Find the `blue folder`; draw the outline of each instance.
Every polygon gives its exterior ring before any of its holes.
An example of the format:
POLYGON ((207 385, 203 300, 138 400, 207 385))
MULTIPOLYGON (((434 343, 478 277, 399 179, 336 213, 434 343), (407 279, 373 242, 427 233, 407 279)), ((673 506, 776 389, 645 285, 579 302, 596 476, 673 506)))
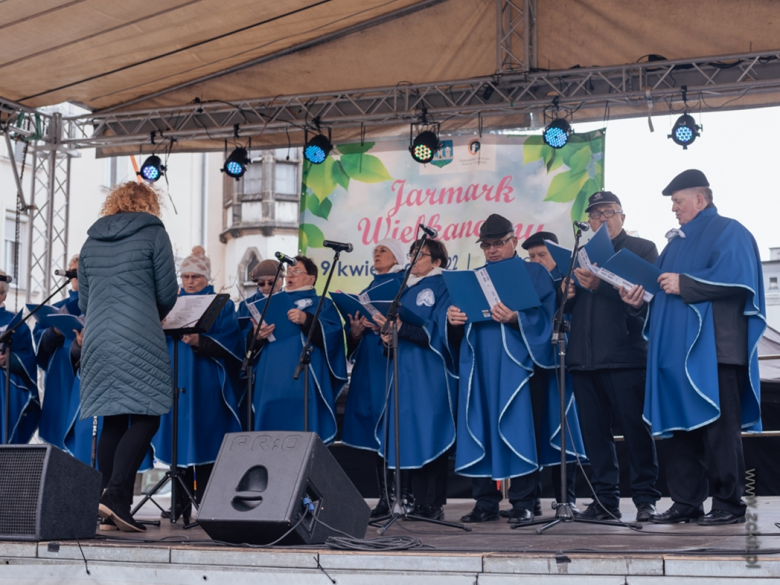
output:
MULTIPOLYGON (((541 303, 522 259, 516 257, 512 259, 492 264, 477 270, 487 270, 491 280, 502 303, 513 311, 519 311, 539 306, 541 303)), ((475 270, 464 271, 444 271, 443 276, 453 304, 466 314, 469 320, 473 322, 492 320, 490 305, 482 290, 475 270)))
MULTIPOLYGON (((47 328, 52 326, 48 318, 52 315, 60 314, 62 312, 59 308, 48 305, 42 305, 35 313, 32 317, 36 322, 40 323, 43 327, 47 328)), ((39 305, 32 303, 34 304, 26 304, 26 308, 30 312, 39 305)))
MULTIPOLYGON (((0 335, 6 331, 13 328, 15 326, 22 320, 23 310, 21 310, 16 314, 15 314, 11 321, 5 326, 0 329, 0 335)), ((5 343, 1 343, 0 346, 0 352, 4 352, 6 348, 5 343)))
MULTIPOLYGON (((288 294, 284 291, 280 291, 271 296, 268 310, 265 316, 265 323, 276 325, 273 334, 276 339, 281 339, 301 334, 301 330, 300 326, 290 321, 287 316, 290 309, 296 308, 293 304, 288 294)), ((267 297, 257 301, 253 304, 261 314, 265 305, 270 299, 267 297)))
POLYGON ((359 313, 363 317, 373 322, 370 312, 365 308, 355 296, 339 291, 332 291, 329 294, 339 312, 346 323, 349 323, 348 314, 354 317, 355 313, 359 313))
POLYGON ((55 314, 52 314, 47 317, 49 323, 64 335, 68 339, 75 339, 75 334, 73 330, 81 331, 84 325, 79 317, 65 313, 59 313, 55 314))
MULTIPOLYGON (((587 253, 591 263, 601 266, 611 258, 615 253, 605 224, 602 225, 593 237, 583 247, 587 253)), ((568 271, 572 256, 572 251, 553 242, 544 240, 549 252, 564 277, 568 271)), ((573 273, 572 278, 576 286, 580 286, 579 282, 573 273)), ((574 268, 580 267, 579 261, 575 258, 574 268)))
POLYGON ((646 291, 654 295, 661 291, 660 286, 657 281, 662 272, 660 269, 633 253, 629 250, 624 248, 619 251, 601 267, 634 284, 643 286, 646 291))

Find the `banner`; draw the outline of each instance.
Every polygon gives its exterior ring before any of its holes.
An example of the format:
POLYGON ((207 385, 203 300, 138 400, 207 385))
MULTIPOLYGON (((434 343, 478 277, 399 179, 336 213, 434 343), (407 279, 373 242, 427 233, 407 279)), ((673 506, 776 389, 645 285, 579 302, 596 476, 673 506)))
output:
POLYGON ((316 286, 321 291, 332 262, 334 252, 321 246, 324 239, 352 243, 355 251, 342 254, 339 268, 332 278, 331 289, 359 293, 373 278, 372 251, 377 242, 388 237, 400 240, 407 250, 417 236, 417 225, 422 224, 435 228, 449 255, 449 270, 472 269, 484 265, 484 256, 477 243, 480 225, 490 214, 498 213, 512 221, 520 244, 537 231, 553 231, 565 247, 573 245, 572 221, 583 220, 588 196, 604 188, 604 130, 589 133, 573 134, 565 147, 556 150, 544 144, 541 136, 470 135, 443 140, 434 162, 424 165, 415 162, 410 155, 407 142, 391 142, 336 145, 321 165, 304 162, 302 178, 301 221, 299 236, 299 252, 313 259, 321 272, 316 286))

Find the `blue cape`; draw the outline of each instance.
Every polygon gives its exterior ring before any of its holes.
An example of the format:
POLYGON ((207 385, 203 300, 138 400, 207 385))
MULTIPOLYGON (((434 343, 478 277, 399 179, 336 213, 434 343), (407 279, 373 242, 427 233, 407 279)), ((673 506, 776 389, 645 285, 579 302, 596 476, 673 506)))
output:
MULTIPOLYGON (((36 358, 38 366, 44 370, 44 399, 40 418, 39 435, 43 440, 61 449, 65 449, 64 439, 71 422, 68 417, 68 406, 70 402, 73 387, 74 375, 70 359, 70 349, 72 340, 67 338, 62 339, 53 353, 44 355, 40 351, 40 340, 47 328, 36 322, 33 332, 33 337, 39 349, 36 358)), ((81 314, 78 304, 78 291, 70 291, 68 298, 59 301, 52 306, 59 308, 64 308, 69 314, 77 316, 81 314)))
MULTIPOLYGON (((208 332, 200 335, 217 343, 235 357, 235 362, 219 358, 199 356, 187 343, 178 340, 178 388, 186 390, 179 394, 178 411, 178 466, 188 466, 213 463, 216 459, 224 434, 241 430, 236 394, 229 370, 237 370, 241 358, 241 338, 234 303, 228 300, 208 332)), ((156 459, 167 464, 171 463, 173 414, 169 412, 161 417, 160 427, 152 442, 156 459)), ((173 369, 173 338, 166 336, 171 365, 173 369)), ((208 286, 194 295, 205 295, 214 294, 213 286, 208 286)), ((179 296, 188 296, 182 289, 179 296)))
MULTIPOLYGON (((710 423, 720 416, 716 345, 711 303, 705 302, 686 305, 680 295, 668 295, 661 291, 652 300, 643 332, 648 342, 648 358, 644 418, 651 426, 653 435, 668 436, 675 430, 692 430, 710 423)), ((664 272, 684 273, 695 280, 713 285, 742 287, 748 291, 743 313, 748 319, 748 346, 745 351, 750 360, 747 378, 741 398, 742 429, 760 433, 760 386, 758 366, 757 346, 766 326, 762 270, 759 253, 754 238, 739 222, 718 215, 716 208, 706 208, 681 228, 686 238, 676 237, 668 243, 655 264, 664 272)))
MULTIPOLYGON (((401 298, 401 305, 426 321, 424 328, 428 338, 427 348, 399 338, 398 350, 401 468, 419 468, 446 452, 455 440, 455 415, 456 387, 454 376, 449 370, 449 354, 446 348, 444 322, 450 301, 443 277, 438 275, 425 278, 405 290, 401 298)), ((386 457, 389 468, 395 468, 395 451, 393 374, 391 369, 384 408, 375 432, 381 455, 386 457)))
MULTIPOLYGON (((366 329, 350 359, 353 364, 343 422, 341 441, 349 446, 378 452, 380 446, 375 434, 377 424, 385 405, 387 364, 388 359, 384 352, 384 347, 379 334, 366 329)), ((392 280, 402 280, 405 272, 395 272, 376 276, 370 285, 363 292, 392 280)), ((348 337, 351 329, 348 322, 345 326, 345 333, 348 337)))
MULTIPOLYGON (((456 472, 466 476, 502 479, 524 475, 536 471, 540 466, 560 464, 560 405, 555 370, 555 354, 551 341, 553 316, 556 309, 556 295, 550 273, 541 264, 527 263, 528 272, 541 301, 540 307, 519 312, 519 328, 492 321, 467 324, 460 351, 458 418, 458 441, 456 449, 456 472), (529 382, 533 375, 543 375, 547 394, 546 416, 539 434, 550 439, 537 446, 529 382), (548 371, 534 373, 534 364, 548 371)), ((584 454, 570 380, 566 386, 567 415, 575 442, 572 449, 571 438, 567 435, 567 452, 584 454)))
MULTIPOLYGON (((14 333, 12 337, 12 370, 10 378, 9 442, 19 444, 28 443, 38 426, 40 417, 40 402, 36 378, 37 370, 31 332, 27 325, 23 323, 14 333), (18 373, 13 372, 15 368, 18 373)), ((4 409, 5 401, 4 396, 6 375, 4 367, 0 371, 0 441, 4 433, 5 416, 4 409)), ((0 307, 0 327, 8 326, 15 314, 7 311, 5 307, 0 307)))
MULTIPOLYGON (((303 431, 303 394, 304 374, 296 381, 293 376, 306 336, 298 335, 266 343, 261 350, 255 370, 255 383, 253 395, 254 417, 254 430, 278 430, 303 431)), ((331 300, 325 297, 319 322, 326 352, 312 345, 309 386, 309 432, 316 432, 325 443, 331 442, 336 434, 335 402, 347 379, 344 338, 341 319, 331 300)), ((293 304, 302 310, 314 315, 319 298, 315 290, 287 292, 293 304)))

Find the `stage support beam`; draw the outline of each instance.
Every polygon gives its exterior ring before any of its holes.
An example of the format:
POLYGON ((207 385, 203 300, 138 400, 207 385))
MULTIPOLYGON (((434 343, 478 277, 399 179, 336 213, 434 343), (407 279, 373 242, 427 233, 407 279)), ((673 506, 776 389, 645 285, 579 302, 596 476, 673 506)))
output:
POLYGON ((537 53, 536 0, 496 0, 497 26, 496 39, 497 43, 496 52, 497 61, 496 70, 497 74, 522 71, 530 71, 537 68, 537 53))

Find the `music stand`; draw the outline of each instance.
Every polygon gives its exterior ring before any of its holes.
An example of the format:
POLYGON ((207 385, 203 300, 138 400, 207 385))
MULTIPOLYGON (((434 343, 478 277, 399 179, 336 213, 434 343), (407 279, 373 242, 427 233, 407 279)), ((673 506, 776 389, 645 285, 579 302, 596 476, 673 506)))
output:
MULTIPOLYGON (((152 489, 130 512, 133 517, 147 501, 153 502, 172 523, 176 523, 178 519, 176 512, 177 484, 181 486, 190 502, 195 509, 199 509, 193 494, 185 483, 178 470, 178 406, 179 392, 184 393, 186 389, 178 387, 178 343, 185 334, 202 334, 208 332, 230 297, 226 294, 217 294, 201 316, 180 327, 169 329, 163 324, 164 332, 173 339, 173 392, 171 454, 171 461, 170 468, 156 485, 152 489), (171 485, 171 512, 166 511, 152 498, 170 479, 171 485)), ((177 306, 185 299, 199 298, 195 295, 190 295, 177 298, 177 306)), ((185 525, 185 529, 194 526, 197 522, 185 525)), ((181 511, 186 508, 182 504, 181 511)))

